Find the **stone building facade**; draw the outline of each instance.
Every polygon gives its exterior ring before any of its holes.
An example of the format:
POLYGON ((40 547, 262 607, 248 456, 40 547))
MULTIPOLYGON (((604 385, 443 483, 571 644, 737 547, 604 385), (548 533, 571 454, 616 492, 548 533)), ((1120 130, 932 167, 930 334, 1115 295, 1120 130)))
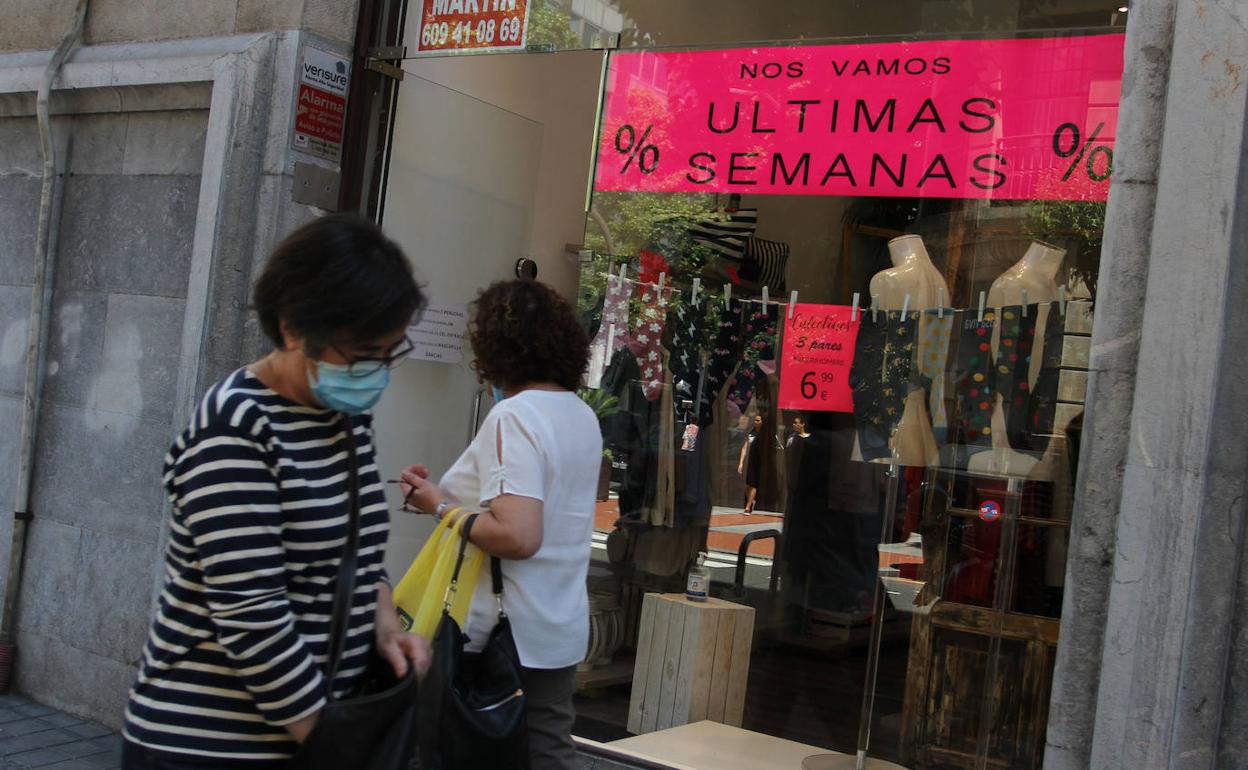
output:
MULTIPOLYGON (((60 74, 52 103, 61 192, 54 252, 50 338, 35 460, 32 511, 16 608, 16 688, 52 705, 117 726, 159 585, 165 499, 158 479, 162 456, 205 385, 259 351, 259 333, 247 316, 247 290, 260 261, 277 238, 318 211, 292 199, 296 156, 289 144, 299 52, 307 44, 349 55, 356 35, 356 4, 326 0, 209 1, 93 0, 82 41, 60 74)), ((1108 211, 1065 606, 1048 733, 1047 768, 1248 768, 1248 553, 1244 512, 1248 494, 1248 370, 1240 354, 1248 337, 1248 33, 1248 6, 1240 0, 1143 0, 1131 6, 1114 181, 1108 211)), ((42 164, 33 106, 39 79, 74 10, 74 0, 6 0, 0 12, 0 360, 0 501, 15 498, 42 164)), ((14 519, 0 515, 0 543, 10 542, 14 519)), ((0 575, 9 574, 9 548, 0 548, 0 575)))

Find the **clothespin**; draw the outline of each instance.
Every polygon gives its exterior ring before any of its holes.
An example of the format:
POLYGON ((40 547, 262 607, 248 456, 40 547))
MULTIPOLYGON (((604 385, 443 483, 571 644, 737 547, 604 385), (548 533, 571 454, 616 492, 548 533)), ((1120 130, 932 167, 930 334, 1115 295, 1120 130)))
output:
POLYGON ((858 319, 858 315, 860 299, 860 293, 856 292, 852 295, 851 321, 856 322, 858 319))
POLYGON ((691 303, 695 308, 698 303, 698 296, 701 286, 701 279, 696 277, 692 280, 691 299, 691 303))
POLYGON ((616 324, 611 323, 608 328, 607 349, 608 357, 612 353, 614 346, 614 341, 616 334, 616 324))
POLYGON ((619 277, 622 285, 625 280, 627 280, 626 276, 627 272, 627 262, 620 264, 619 277))
POLYGON ((730 305, 731 299, 731 283, 724 283, 723 294, 724 302, 726 307, 730 305))
POLYGON ((787 311, 787 319, 792 319, 796 302, 797 304, 798 295, 798 291, 794 289, 791 293, 787 311))
POLYGON ((769 288, 765 284, 762 288, 762 303, 765 305, 769 304, 769 288))
POLYGON ((1022 304, 1022 317, 1028 317, 1028 294, 1027 290, 1021 290, 1022 304))
POLYGON ((872 319, 873 323, 877 321, 878 305, 878 295, 871 295, 872 302, 871 307, 872 319))
POLYGON ((910 294, 906 294, 904 297, 903 306, 901 313, 901 320, 904 321, 907 319, 911 300, 910 294))
POLYGON ((938 287, 938 318, 943 319, 944 303, 945 305, 944 296, 945 291, 943 287, 938 287))
POLYGON ((980 291, 979 300, 977 322, 982 323, 984 319, 986 296, 985 292, 980 291))
POLYGON ((666 276, 665 272, 660 272, 659 278, 657 286, 658 294, 661 295, 664 289, 666 276))
POLYGON ((1058 287, 1059 308, 1062 316, 1066 316, 1067 302, 1065 295, 1065 287, 1058 287))

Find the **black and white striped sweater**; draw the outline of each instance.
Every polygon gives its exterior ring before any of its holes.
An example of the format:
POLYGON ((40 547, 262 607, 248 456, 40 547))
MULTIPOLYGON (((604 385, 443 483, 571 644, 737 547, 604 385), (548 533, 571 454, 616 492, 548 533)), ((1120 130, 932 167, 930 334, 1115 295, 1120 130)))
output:
MULTIPOLYGON (((223 379, 206 394, 190 424, 166 456, 164 481, 174 507, 166 559, 166 581, 125 718, 125 738, 155 750, 229 759, 279 759, 290 755, 295 747, 283 726, 309 715, 324 705, 324 671, 336 576, 348 529, 348 458, 341 414, 297 405, 269 389, 244 368, 223 379)), ((373 646, 377 583, 384 578, 383 558, 390 520, 375 459, 370 415, 354 418, 360 477, 361 533, 357 581, 347 648, 334 688, 338 694, 350 693, 366 666, 373 646)))

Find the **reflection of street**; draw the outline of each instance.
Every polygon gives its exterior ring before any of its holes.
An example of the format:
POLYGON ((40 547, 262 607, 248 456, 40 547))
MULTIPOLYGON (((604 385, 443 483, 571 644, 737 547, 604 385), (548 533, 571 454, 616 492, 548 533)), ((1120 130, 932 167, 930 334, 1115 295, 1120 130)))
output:
MULTIPOLYGON (((707 541, 707 549, 736 554, 747 533, 782 529, 783 516, 772 512, 758 511, 751 515, 745 515, 738 509, 715 507, 712 511, 711 521, 707 541)), ((619 516, 619 506, 617 498, 597 503, 595 518, 595 529, 604 532, 610 532, 619 516)), ((753 556, 774 557, 776 540, 766 539, 752 543, 749 553, 753 556)))

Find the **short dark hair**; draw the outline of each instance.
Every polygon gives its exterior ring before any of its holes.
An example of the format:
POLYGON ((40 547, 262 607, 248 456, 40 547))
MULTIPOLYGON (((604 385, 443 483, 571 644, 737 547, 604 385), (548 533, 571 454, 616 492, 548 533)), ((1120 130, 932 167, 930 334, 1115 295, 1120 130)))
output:
POLYGON ((278 348, 283 346, 281 323, 300 336, 313 354, 334 342, 353 343, 366 342, 407 325, 426 303, 402 249, 385 235, 377 225, 354 214, 338 214, 318 218, 289 234, 273 251, 253 290, 253 303, 262 329, 278 348))
POLYGON ((546 285, 533 280, 518 279, 494 283, 481 292, 473 304, 469 334, 470 342, 476 359, 473 365, 479 377, 502 387, 515 387, 531 383, 550 382, 573 391, 580 385, 589 358, 589 340, 570 303, 546 285))

